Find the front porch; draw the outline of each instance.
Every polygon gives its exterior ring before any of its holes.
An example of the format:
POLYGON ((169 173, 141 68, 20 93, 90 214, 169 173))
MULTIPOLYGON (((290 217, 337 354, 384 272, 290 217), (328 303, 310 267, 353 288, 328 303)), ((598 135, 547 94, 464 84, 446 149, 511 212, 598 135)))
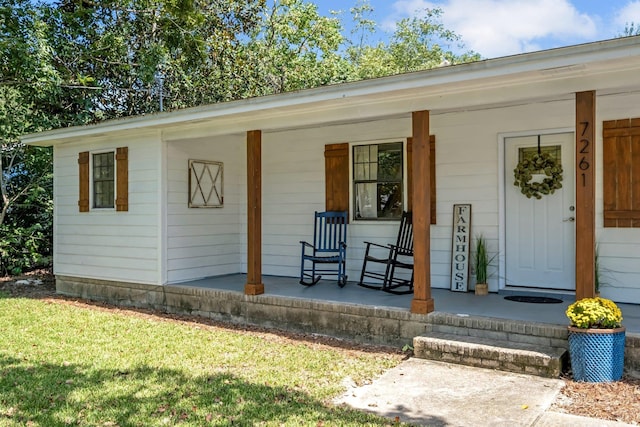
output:
MULTIPOLYGON (((559 325, 567 325, 565 311, 568 305, 575 301, 575 294, 555 294, 551 296, 564 300, 562 304, 528 304, 509 301, 503 298, 510 293, 498 294, 494 293, 484 296, 477 296, 472 292, 455 292, 445 289, 432 288, 431 292, 436 305, 436 312, 474 316, 494 317, 504 319, 547 323, 559 325)), ((316 285, 311 287, 301 286, 298 282, 299 278, 274 276, 263 276, 264 290, 262 297, 305 300, 346 306, 355 304, 361 306, 374 307, 379 310, 397 311, 409 311, 414 295, 395 295, 384 292, 367 289, 359 286, 354 282, 349 282, 344 288, 340 288, 332 279, 322 280, 316 285)), ((218 277, 214 277, 167 286, 171 289, 190 288, 198 288, 222 291, 243 292, 246 277, 243 273, 218 277)), ((638 314, 636 331, 640 333, 640 306, 625 304, 620 306, 625 316, 625 326, 628 318, 627 310, 634 307, 638 314)))
MULTIPOLYGON (((435 302, 436 313, 446 313, 454 315, 485 317, 566 326, 568 321, 565 312, 566 308, 575 301, 575 293, 545 293, 523 292, 507 290, 478 297, 472 292, 454 292, 447 289, 431 288, 432 296, 435 302), (511 294, 534 295, 542 295, 564 300, 561 304, 544 304, 524 303, 505 300, 504 297, 511 294)), ((395 295, 384 292, 372 290, 357 286, 355 282, 350 282, 343 288, 338 287, 334 280, 321 280, 317 285, 309 287, 299 285, 298 278, 274 276, 262 276, 266 291, 261 297, 306 300, 348 306, 352 304, 390 311, 409 311, 413 295, 395 295)), ((236 274, 219 277, 213 277, 175 285, 167 285, 170 289, 191 288, 198 288, 242 293, 246 279, 246 274, 236 274)), ((628 333, 640 334, 640 304, 618 304, 623 313, 625 326, 628 333)))

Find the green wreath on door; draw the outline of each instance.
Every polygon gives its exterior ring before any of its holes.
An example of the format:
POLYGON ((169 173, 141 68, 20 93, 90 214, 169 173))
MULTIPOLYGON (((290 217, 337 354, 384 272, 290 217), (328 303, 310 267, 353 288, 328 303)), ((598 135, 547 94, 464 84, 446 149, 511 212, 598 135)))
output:
POLYGON ((515 180, 514 185, 518 186, 523 194, 528 198, 534 197, 537 199, 541 199, 543 195, 553 194, 558 189, 562 188, 563 171, 562 166, 555 161, 548 153, 537 153, 530 158, 520 161, 514 171, 515 180), (542 182, 531 182, 532 176, 541 170, 546 176, 542 182))

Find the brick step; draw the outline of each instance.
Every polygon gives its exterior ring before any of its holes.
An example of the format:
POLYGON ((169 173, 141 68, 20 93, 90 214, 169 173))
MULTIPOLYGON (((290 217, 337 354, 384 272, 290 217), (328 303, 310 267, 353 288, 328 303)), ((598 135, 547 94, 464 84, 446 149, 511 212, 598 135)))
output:
POLYGON ((558 325, 492 318, 488 317, 466 316, 444 313, 436 313, 430 315, 427 333, 433 332, 492 339, 502 341, 512 341, 539 346, 567 348, 567 327, 558 325))
POLYGON ((566 347, 555 347, 482 337, 435 332, 431 332, 426 335, 414 337, 413 344, 415 357, 426 359, 526 374, 552 378, 559 377, 566 362, 568 353, 566 347))

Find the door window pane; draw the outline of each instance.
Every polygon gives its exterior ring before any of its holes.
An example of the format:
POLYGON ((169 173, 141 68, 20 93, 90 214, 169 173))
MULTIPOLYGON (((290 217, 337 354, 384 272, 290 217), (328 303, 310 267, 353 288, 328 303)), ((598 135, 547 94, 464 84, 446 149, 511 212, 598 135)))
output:
MULTIPOLYGON (((561 153, 561 145, 554 145, 550 146, 540 146, 540 152, 548 154, 557 164, 562 164, 561 153)), ((538 153, 538 146, 532 146, 530 147, 523 147, 519 148, 518 157, 519 155, 519 163, 526 159, 531 159, 534 155, 538 153)))

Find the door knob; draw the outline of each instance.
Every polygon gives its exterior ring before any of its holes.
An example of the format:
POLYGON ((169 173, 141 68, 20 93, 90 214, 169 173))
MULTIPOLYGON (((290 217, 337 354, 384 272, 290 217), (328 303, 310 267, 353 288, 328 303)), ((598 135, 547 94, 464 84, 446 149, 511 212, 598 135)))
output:
POLYGON ((575 217, 570 217, 563 219, 563 222, 573 222, 575 221, 575 217))

